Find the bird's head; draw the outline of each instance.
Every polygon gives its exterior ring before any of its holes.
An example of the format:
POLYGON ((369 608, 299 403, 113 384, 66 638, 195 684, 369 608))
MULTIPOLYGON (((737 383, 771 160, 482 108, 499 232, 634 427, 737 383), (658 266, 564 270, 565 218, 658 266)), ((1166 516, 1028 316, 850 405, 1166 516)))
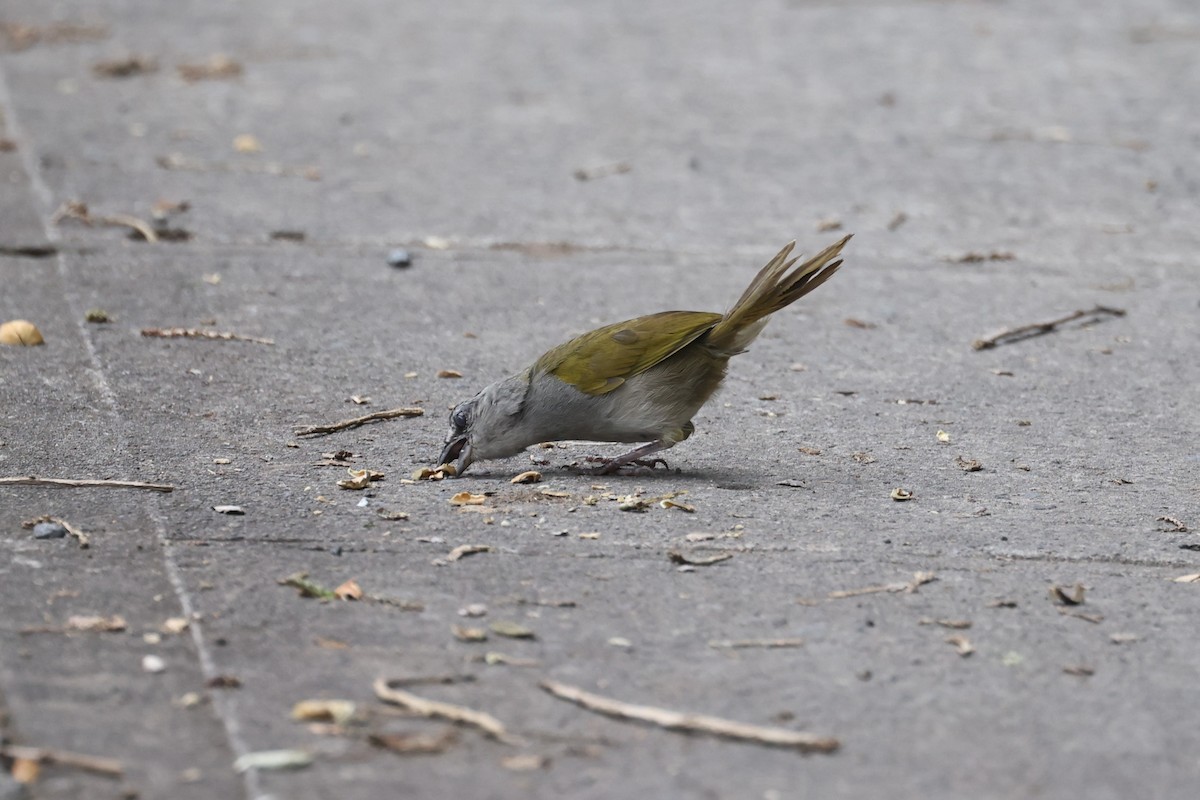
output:
POLYGON ((458 404, 450 414, 450 425, 439 462, 454 464, 456 475, 461 475, 474 461, 511 456, 538 440, 529 436, 522 411, 529 384, 528 374, 513 376, 488 386, 473 398, 458 404))

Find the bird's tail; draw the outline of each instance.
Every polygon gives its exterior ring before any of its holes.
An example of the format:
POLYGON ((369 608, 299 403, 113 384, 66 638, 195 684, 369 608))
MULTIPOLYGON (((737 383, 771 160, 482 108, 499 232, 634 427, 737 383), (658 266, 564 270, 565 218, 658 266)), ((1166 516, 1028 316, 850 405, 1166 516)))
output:
POLYGON ((787 259, 795 245, 794 241, 786 245, 756 276, 739 299, 709 333, 706 343, 717 351, 731 355, 742 352, 761 331, 770 315, 796 301, 828 280, 842 263, 841 259, 834 260, 852 236, 848 235, 792 270, 799 257, 787 259))

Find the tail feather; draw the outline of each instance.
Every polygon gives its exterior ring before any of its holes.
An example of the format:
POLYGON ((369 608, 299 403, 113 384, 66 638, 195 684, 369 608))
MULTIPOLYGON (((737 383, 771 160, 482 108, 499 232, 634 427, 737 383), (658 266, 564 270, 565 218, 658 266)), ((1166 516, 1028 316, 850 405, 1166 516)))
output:
POLYGON ((829 279, 843 262, 835 259, 852 236, 848 235, 792 270, 798 258, 787 259, 795 245, 794 241, 785 246, 756 276, 733 307, 709 333, 707 343, 715 349, 732 354, 740 352, 757 336, 766 322, 766 318, 812 291, 829 279))

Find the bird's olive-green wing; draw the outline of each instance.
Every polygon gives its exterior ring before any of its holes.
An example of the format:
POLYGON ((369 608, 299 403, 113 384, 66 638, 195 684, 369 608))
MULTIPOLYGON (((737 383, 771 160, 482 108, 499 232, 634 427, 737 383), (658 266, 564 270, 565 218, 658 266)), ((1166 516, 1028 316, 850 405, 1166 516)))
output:
POLYGON ((631 377, 653 367, 695 341, 719 321, 723 315, 709 312, 671 311, 646 316, 603 327, 582 335, 547 352, 535 362, 534 371, 548 373, 590 395, 600 395, 613 391, 631 377))

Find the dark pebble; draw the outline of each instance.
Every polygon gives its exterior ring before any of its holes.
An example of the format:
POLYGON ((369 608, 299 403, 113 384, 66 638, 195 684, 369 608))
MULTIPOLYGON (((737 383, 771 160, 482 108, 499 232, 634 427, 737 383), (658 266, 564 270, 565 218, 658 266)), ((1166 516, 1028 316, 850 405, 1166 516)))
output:
POLYGON ((404 249, 393 249, 388 253, 387 262, 390 266, 398 268, 404 268, 412 265, 412 258, 410 253, 404 249))
POLYGON ((66 536, 68 532, 62 525, 56 522, 40 522, 35 525, 33 529, 34 538, 39 539, 53 539, 62 538, 66 536))

